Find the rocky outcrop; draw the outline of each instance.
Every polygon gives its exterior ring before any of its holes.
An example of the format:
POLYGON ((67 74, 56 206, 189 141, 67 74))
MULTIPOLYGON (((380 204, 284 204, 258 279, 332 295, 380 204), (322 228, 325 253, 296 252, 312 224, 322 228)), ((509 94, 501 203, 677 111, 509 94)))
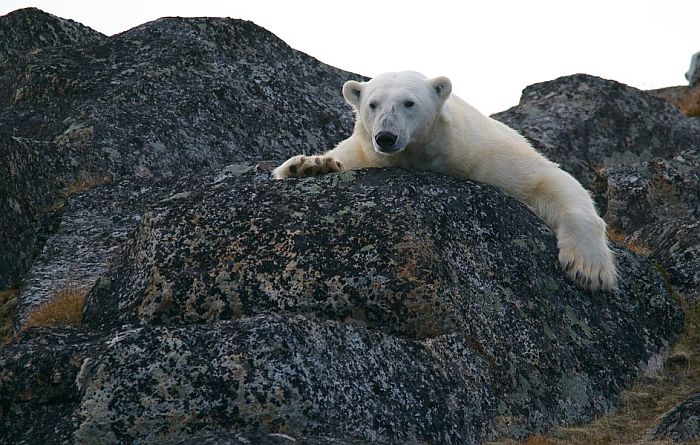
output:
MULTIPOLYGON (((380 169, 280 182, 250 164, 180 181, 173 193, 150 206, 122 251, 88 297, 83 328, 104 334, 98 339, 82 339, 67 356, 94 349, 79 365, 67 370, 75 384, 61 417, 47 417, 43 425, 65 421, 69 410, 73 438, 79 441, 159 442, 201 431, 278 432, 300 437, 322 435, 339 439, 375 442, 479 443, 497 432, 522 437, 555 424, 581 421, 614 406, 614 394, 654 359, 681 327, 680 314, 667 293, 662 279, 646 261, 618 249, 622 280, 619 292, 589 295, 569 283, 557 265, 556 237, 523 205, 489 186, 432 174, 380 169)), ((21 341, 8 347, 2 367, 7 371, 0 392, 11 408, 20 403, 18 376, 26 376, 27 347, 21 341)), ((3 427, 19 440, 27 429, 24 418, 11 409, 3 417, 3 427)))
POLYGON ((63 176, 67 168, 66 161, 59 151, 50 143, 10 136, 0 133, 0 212, 0 289, 5 289, 11 286, 18 286, 33 260, 43 247, 43 243, 54 230, 60 219, 60 213, 63 207, 63 197, 60 190, 67 179, 63 176))
POLYGON ((501 113, 497 113, 493 117, 518 130, 551 159, 558 163, 586 186, 596 177, 596 172, 604 167, 649 161, 655 157, 668 159, 685 150, 696 150, 700 145, 700 124, 685 117, 671 104, 628 86, 612 81, 586 75, 579 74, 529 86, 523 92, 519 105, 501 113))
POLYGON ((700 218, 700 150, 694 148, 667 159, 655 158, 651 161, 610 167, 601 170, 592 187, 603 192, 601 210, 602 216, 612 228, 628 233, 634 232, 646 226, 668 218, 677 218, 688 217, 694 219, 700 218))
POLYGON ((692 55, 689 68, 685 75, 685 76, 689 83, 690 87, 697 85, 700 81, 700 51, 699 51, 692 55))
POLYGON ((700 221, 696 218, 668 218, 647 226, 632 234, 629 238, 631 242, 641 244, 651 250, 649 258, 662 266, 668 275, 669 283, 691 301, 697 300, 700 295, 700 221))
POLYGON ((15 11, 0 18, 0 64, 5 63, 13 58, 31 53, 35 54, 46 48, 77 44, 94 44, 102 42, 107 37, 102 34, 76 22, 51 15, 34 8, 28 8, 15 11))
MULTIPOLYGON (((0 289, 21 280, 37 250, 32 239, 46 219, 45 207, 56 200, 67 183, 81 176, 122 177, 163 177, 246 160, 284 158, 292 154, 327 149, 351 131, 353 118, 339 91, 345 79, 360 77, 334 68, 292 49, 266 30, 246 21, 227 19, 161 19, 109 38, 86 31, 81 34, 74 24, 30 8, 0 18, 0 29, 25 36, 6 51, 12 57, 0 62, 0 142, 14 152, 12 140, 40 146, 40 169, 52 169, 49 181, 37 185, 27 171, 18 176, 9 163, 0 163, 0 179, 12 194, 0 194, 0 233, 9 233, 0 262, 0 289), (20 195, 25 203, 15 202, 20 195)), ((36 162, 23 157, 18 162, 33 166, 36 162)))
POLYGON ((659 423, 654 432, 654 437, 658 439, 671 439, 677 442, 686 441, 700 438, 700 392, 691 395, 680 404, 664 416, 659 423))
POLYGON ((70 196, 64 202, 60 202, 60 216, 48 239, 43 245, 42 251, 33 259, 32 266, 22 284, 20 299, 15 318, 15 326, 19 329, 31 311, 40 305, 52 299, 56 293, 70 283, 81 288, 90 288, 106 270, 111 260, 118 256, 128 235, 137 225, 147 205, 172 191, 172 180, 146 180, 133 178, 110 182, 70 196))

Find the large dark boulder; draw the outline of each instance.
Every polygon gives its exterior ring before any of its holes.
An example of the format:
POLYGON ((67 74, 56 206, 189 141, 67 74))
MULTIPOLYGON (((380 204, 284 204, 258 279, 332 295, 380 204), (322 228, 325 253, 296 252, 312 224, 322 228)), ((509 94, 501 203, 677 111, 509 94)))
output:
POLYGON ((696 301, 700 296, 700 221, 696 218, 667 218, 638 230, 629 237, 630 241, 644 246, 650 250, 649 260, 658 262, 664 269, 668 275, 669 283, 691 301, 696 301))
POLYGON ((77 436, 84 439, 114 435, 126 442, 139 437, 150 440, 202 429, 244 428, 295 435, 325 435, 382 442, 416 440, 426 443, 478 443, 497 432, 522 437, 556 424, 582 421, 614 406, 615 394, 668 344, 681 327, 680 315, 654 268, 642 259, 618 250, 622 280, 619 292, 589 295, 568 282, 557 264, 555 236, 525 206, 490 187, 438 175, 397 170, 374 170, 279 182, 252 167, 194 179, 198 186, 174 186, 180 191, 151 206, 131 236, 124 251, 89 295, 84 322, 87 329, 108 331, 109 350, 89 360, 78 379, 84 395, 77 411, 77 436))
POLYGON ((685 116, 672 104, 636 89, 617 82, 583 74, 579 74, 529 86, 523 91, 519 105, 501 113, 494 114, 494 118, 518 130, 532 142, 534 146, 560 165, 586 186, 596 177, 596 172, 603 167, 647 161, 655 157, 670 158, 684 150, 697 150, 700 145, 700 123, 685 116))
POLYGON ((0 50, 0 185, 0 232, 4 236, 0 265, 0 290, 21 281, 46 235, 39 230, 50 214, 45 210, 62 197, 61 191, 78 178, 167 177, 238 161, 288 157, 296 153, 326 150, 351 132, 353 117, 340 92, 344 80, 360 77, 329 66, 293 49, 264 29, 245 21, 229 19, 161 19, 108 38, 81 26, 32 8, 0 17, 0 34, 12 35, 0 50))
POLYGON ((611 228, 630 234, 646 226, 671 218, 686 218, 697 219, 700 215, 700 146, 691 150, 687 150, 667 159, 655 158, 649 161, 609 167, 601 170, 599 175, 593 183, 593 188, 601 192, 601 214, 611 228))
POLYGON ((700 392, 696 392, 664 415, 652 433, 656 439, 671 439, 677 442, 684 442, 700 438, 700 392))
POLYGON ((667 293, 663 279, 647 261, 617 249, 622 280, 619 291, 589 295, 570 283, 558 267, 555 235, 523 205, 492 187, 433 174, 381 169, 351 172, 301 180, 273 181, 266 170, 249 164, 177 180, 172 193, 151 205, 88 298, 83 327, 98 338, 76 334, 68 349, 55 349, 46 363, 35 344, 41 337, 50 349, 53 333, 21 338, 0 353, 2 415, 0 428, 10 440, 34 440, 35 412, 45 413, 39 432, 61 424, 56 442, 67 440, 153 443, 207 432, 284 433, 294 437, 321 436, 350 441, 476 444, 499 433, 521 438, 556 424, 581 422, 613 407, 618 393, 665 348, 681 328, 680 312, 667 293), (59 402, 35 397, 26 405, 23 389, 46 381, 45 372, 31 366, 53 368, 68 383, 60 387, 60 411, 41 404, 59 402))

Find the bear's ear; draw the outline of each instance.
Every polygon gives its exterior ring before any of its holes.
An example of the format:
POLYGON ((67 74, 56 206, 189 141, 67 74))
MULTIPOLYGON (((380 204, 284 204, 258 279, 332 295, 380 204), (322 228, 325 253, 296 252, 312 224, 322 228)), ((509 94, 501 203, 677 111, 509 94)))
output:
POLYGON ((352 80, 346 82, 343 86, 343 95, 346 101, 351 105, 359 109, 361 93, 362 91, 363 85, 359 82, 352 80))
POLYGON ((452 89, 452 85, 450 80, 447 77, 441 76, 431 79, 429 82, 432 88, 439 97, 443 100, 447 99, 451 93, 452 89))

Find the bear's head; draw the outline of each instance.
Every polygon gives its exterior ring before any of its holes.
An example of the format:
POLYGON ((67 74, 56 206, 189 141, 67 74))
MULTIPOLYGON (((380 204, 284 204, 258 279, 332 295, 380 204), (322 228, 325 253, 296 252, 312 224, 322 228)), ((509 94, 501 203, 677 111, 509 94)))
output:
POLYGON ((429 79, 418 72, 409 72, 386 73, 378 76, 367 82, 347 81, 343 87, 343 94, 347 102, 355 108, 357 115, 367 133, 371 137, 374 149, 378 153, 389 155, 402 151, 410 144, 423 142, 429 135, 431 129, 452 89, 450 80, 445 77, 429 79))

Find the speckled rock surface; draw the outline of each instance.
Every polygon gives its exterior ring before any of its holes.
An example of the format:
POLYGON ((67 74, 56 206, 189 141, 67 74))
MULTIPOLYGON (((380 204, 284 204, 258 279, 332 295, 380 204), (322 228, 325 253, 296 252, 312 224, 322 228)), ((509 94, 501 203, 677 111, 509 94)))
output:
POLYGON ((667 438, 678 442, 691 440, 700 438, 700 391, 690 396, 684 401, 664 416, 655 429, 654 434, 655 438, 667 438))
POLYGON ((670 218, 644 227, 630 236, 631 242, 639 242, 651 250, 650 259, 656 261, 664 267, 668 274, 670 284, 687 298, 693 300, 700 298, 700 221, 696 218, 670 218))
POLYGON ((700 145, 700 122, 685 116, 675 107, 667 102, 620 83, 583 74, 579 74, 528 86, 523 92, 519 105, 492 117, 518 130, 552 160, 558 163, 586 186, 596 177, 596 171, 603 167, 648 161, 655 157, 670 158, 684 150, 697 149, 700 145))
POLYGON ((35 256, 40 252, 47 237, 51 235, 60 221, 60 215, 63 205, 63 197, 60 190, 65 181, 63 174, 66 165, 65 160, 50 143, 8 136, 0 132, 0 247, 0 289, 19 285, 24 274, 29 268, 35 256))
POLYGON ((593 188, 604 191, 600 207, 601 214, 609 225, 613 228, 630 234, 648 225, 670 218, 680 218, 685 217, 696 219, 700 216, 700 149, 685 151, 669 159, 656 158, 647 162, 611 167, 601 170, 600 175, 593 184, 593 188))
POLYGON ((0 18, 0 64, 7 62, 14 57, 23 55, 32 52, 39 52, 44 48, 68 45, 98 43, 106 39, 104 35, 76 22, 51 15, 35 8, 28 8, 15 11, 0 18))
POLYGON ((103 345, 93 334, 73 328, 63 328, 45 329, 34 328, 20 333, 14 343, 0 348, 0 444, 73 443, 72 435, 77 426, 72 417, 79 404, 82 397, 76 385, 76 378, 84 360, 96 354, 103 345))
MULTIPOLYGON (((119 179, 126 176, 159 177, 193 172, 238 161, 280 158, 329 148, 351 132, 353 117, 340 92, 344 80, 360 77, 329 66, 295 50, 264 29, 246 21, 214 18, 161 19, 108 38, 85 30, 69 22, 31 8, 0 18, 0 31, 23 37, 3 50, 7 58, 0 57, 0 135, 33 140, 42 145, 43 165, 51 165, 56 171, 46 188, 53 200, 67 182, 82 172, 119 179), (54 46, 64 41, 74 44, 54 46)), ((22 259, 29 253, 21 247, 28 242, 20 237, 9 240, 8 256, 14 263, 9 268, 0 263, 0 290, 22 278, 29 262, 22 259)), ((29 202, 18 210, 33 219, 44 220, 42 196, 32 192, 40 185, 31 183, 32 177, 8 178, 0 171, 3 186, 19 190, 29 182, 27 189, 19 191, 29 202)), ((0 211, 0 233, 17 223, 0 211)))
POLYGON ((37 306, 51 299, 56 292, 64 288, 67 282, 82 288, 90 288, 107 269, 109 262, 119 254, 128 234, 136 227, 146 206, 163 196, 173 193, 171 181, 163 180, 124 179, 95 187, 80 193, 73 194, 62 204, 59 222, 43 245, 41 253, 37 255, 22 285, 14 324, 19 329, 29 313, 37 306))
POLYGON ((518 202, 489 187, 435 175, 392 170, 353 172, 305 180, 277 182, 252 169, 205 182, 198 189, 176 194, 152 206, 139 224, 123 253, 89 296, 84 323, 89 328, 119 331, 126 322, 146 326, 115 335, 129 340, 95 361, 94 392, 88 388, 82 406, 82 434, 107 434, 117 428, 129 438, 147 431, 171 431, 172 425, 156 413, 171 409, 185 414, 192 398, 202 410, 198 417, 173 418, 193 428, 223 428, 205 401, 215 393, 226 397, 212 376, 232 374, 225 370, 194 372, 206 363, 223 364, 213 347, 200 345, 205 337, 224 345, 228 357, 238 357, 246 350, 264 370, 246 371, 245 385, 266 408, 251 414, 241 385, 231 386, 226 405, 244 426, 303 435, 337 431, 337 436, 382 442, 414 439, 432 443, 477 443, 496 431, 520 437, 555 424, 582 421, 613 406, 616 392, 660 352, 680 328, 680 314, 665 291, 664 282, 649 263, 622 251, 618 252, 623 281, 619 292, 590 296, 566 281, 556 263, 556 242, 549 230, 518 202), (158 392, 145 407, 129 388, 158 392), (179 395, 161 385, 201 388, 179 395), (421 405, 420 426, 406 412, 421 405), (125 412, 142 411, 144 418, 124 420, 125 412), (364 340, 349 344, 347 336, 364 340))

